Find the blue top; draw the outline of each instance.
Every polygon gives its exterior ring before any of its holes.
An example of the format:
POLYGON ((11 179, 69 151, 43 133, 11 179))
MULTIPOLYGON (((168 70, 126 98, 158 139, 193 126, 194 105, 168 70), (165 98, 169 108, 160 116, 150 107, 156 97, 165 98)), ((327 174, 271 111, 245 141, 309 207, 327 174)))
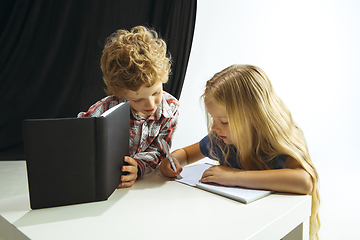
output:
MULTIPOLYGON (((212 156, 211 157, 210 150, 211 152, 210 143, 210 139, 209 135, 206 135, 200 142, 200 149, 203 155, 211 159, 218 160, 220 165, 225 165, 225 157, 220 148, 218 145, 214 144, 212 152, 214 156, 218 157, 216 158, 212 156)), ((268 165, 270 169, 278 169, 285 168, 285 161, 287 157, 286 155, 280 155, 271 160, 268 165)), ((230 150, 229 155, 228 163, 229 163, 231 167, 238 169, 244 169, 238 165, 236 158, 237 154, 237 151, 234 145, 229 145, 230 150)))

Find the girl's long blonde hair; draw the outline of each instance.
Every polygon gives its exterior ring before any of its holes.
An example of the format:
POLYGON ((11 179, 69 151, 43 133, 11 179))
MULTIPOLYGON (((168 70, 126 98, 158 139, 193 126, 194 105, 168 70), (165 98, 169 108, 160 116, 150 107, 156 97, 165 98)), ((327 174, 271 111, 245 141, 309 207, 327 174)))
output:
MULTIPOLYGON (((305 170, 311 175, 313 183, 313 189, 311 193, 312 199, 312 213, 310 219, 310 239, 318 239, 318 231, 320 227, 320 223, 318 212, 320 204, 318 174, 311 160, 303 133, 299 126, 293 120, 290 111, 276 94, 267 76, 263 70, 255 66, 249 65, 233 65, 215 74, 207 83, 205 91, 202 98, 207 101, 214 101, 218 104, 226 109, 228 120, 233 142, 237 150, 238 154, 237 159, 239 166, 247 170, 262 170, 269 169, 268 163, 277 156, 282 155, 290 156, 298 161, 305 170)), ((215 137, 215 139, 224 153, 228 153, 228 146, 220 143, 221 141, 215 137)), ((215 135, 211 132, 212 120, 208 113, 208 127, 210 134, 215 135)))

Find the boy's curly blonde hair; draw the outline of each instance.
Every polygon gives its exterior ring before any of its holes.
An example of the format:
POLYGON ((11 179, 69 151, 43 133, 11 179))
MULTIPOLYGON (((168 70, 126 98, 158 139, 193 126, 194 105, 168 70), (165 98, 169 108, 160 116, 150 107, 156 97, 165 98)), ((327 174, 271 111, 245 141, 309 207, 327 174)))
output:
POLYGON ((108 37, 101 58, 101 69, 103 73, 103 79, 107 87, 106 92, 109 95, 114 95, 118 97, 123 97, 125 91, 130 90, 137 92, 143 86, 149 87, 152 86, 160 81, 166 83, 171 70, 171 56, 167 52, 166 44, 163 40, 159 38, 156 32, 143 26, 138 26, 133 28, 129 31, 125 30, 118 30, 108 37))

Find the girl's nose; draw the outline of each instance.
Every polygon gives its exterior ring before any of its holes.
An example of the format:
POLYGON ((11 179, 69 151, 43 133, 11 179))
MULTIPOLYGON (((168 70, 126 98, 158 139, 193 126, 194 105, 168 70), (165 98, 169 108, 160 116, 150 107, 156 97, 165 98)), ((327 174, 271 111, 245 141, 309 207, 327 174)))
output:
POLYGON ((212 125, 212 130, 215 131, 219 130, 218 129, 218 127, 216 123, 214 121, 212 125))

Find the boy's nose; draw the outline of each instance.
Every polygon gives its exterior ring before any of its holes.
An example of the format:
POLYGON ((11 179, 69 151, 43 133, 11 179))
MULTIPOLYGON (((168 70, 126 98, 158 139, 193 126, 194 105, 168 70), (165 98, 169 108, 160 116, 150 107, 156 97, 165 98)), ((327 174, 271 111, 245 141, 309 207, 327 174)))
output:
POLYGON ((145 106, 150 109, 151 109, 155 106, 154 101, 150 98, 148 98, 146 102, 146 105, 145 106))

